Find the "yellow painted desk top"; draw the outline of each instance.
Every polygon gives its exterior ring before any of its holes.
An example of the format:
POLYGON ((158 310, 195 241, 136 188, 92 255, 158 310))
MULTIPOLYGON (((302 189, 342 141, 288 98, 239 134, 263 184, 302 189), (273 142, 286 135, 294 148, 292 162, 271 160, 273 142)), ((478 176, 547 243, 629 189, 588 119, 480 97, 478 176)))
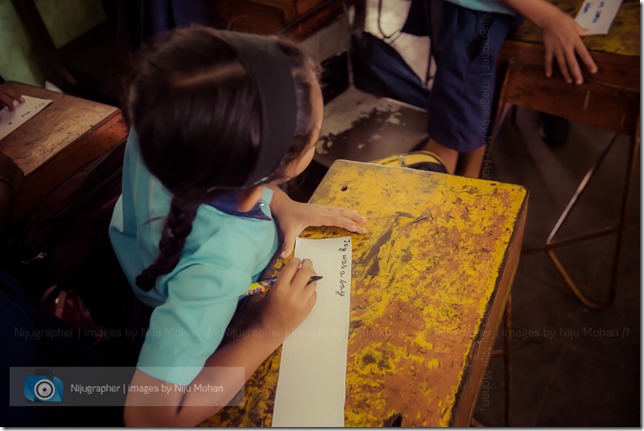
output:
MULTIPOLYGON (((353 208, 368 218, 369 235, 353 235, 353 256, 345 413, 345 426, 381 426, 394 415, 402 414, 402 426, 423 426, 468 425, 494 337, 517 265, 527 206, 527 191, 519 186, 414 170, 339 160, 334 163, 312 197, 311 202, 353 208)), ((279 349, 260 368, 246 385, 242 407, 228 407, 202 425, 207 426, 270 426, 280 358, 279 349)), ((346 231, 336 228, 307 229, 303 236, 315 238, 347 235, 346 231)))

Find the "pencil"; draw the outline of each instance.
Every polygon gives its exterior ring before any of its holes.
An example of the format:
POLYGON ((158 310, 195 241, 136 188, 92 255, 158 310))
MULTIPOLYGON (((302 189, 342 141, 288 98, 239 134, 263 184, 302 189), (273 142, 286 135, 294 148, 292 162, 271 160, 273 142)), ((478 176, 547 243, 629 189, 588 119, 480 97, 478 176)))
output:
MULTIPOLYGON (((239 296, 241 298, 252 295, 266 292, 270 286, 276 282, 276 278, 271 279, 262 281, 250 284, 249 289, 243 294, 239 296)), ((316 275, 311 277, 307 283, 307 285, 315 281, 318 281, 324 277, 316 275)))

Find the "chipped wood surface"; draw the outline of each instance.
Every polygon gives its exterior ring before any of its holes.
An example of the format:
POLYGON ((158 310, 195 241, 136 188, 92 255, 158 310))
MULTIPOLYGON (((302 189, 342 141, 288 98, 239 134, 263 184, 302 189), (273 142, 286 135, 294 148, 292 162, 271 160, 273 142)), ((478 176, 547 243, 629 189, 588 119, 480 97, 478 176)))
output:
POLYGON ((118 108, 24 84, 12 82, 10 84, 21 94, 52 100, 52 103, 6 137, 0 141, 0 151, 11 158, 21 168, 25 175, 23 186, 17 198, 14 219, 20 219, 34 209, 42 199, 58 185, 86 163, 107 152, 119 143, 126 139, 127 129, 120 110, 118 108))
POLYGON ((598 127, 631 135, 639 119, 639 110, 640 100, 639 91, 633 91, 593 80, 580 85, 567 84, 563 79, 545 79, 541 68, 518 64, 511 64, 508 69, 502 85, 501 103, 516 105, 598 127))
POLYGON ((327 168, 337 159, 346 159, 364 162, 381 159, 392 155, 411 151, 427 139, 427 113, 423 110, 391 99, 374 96, 354 87, 350 87, 324 106, 324 119, 319 139, 316 145, 315 160, 327 168))
MULTIPOLYGON (((353 254, 350 329, 348 348, 345 426, 383 426, 388 420, 400 413, 403 426, 427 426, 468 425, 495 334, 517 265, 527 206, 527 191, 520 186, 406 169, 340 160, 335 162, 313 196, 311 202, 354 208, 368 218, 369 235, 353 235, 353 254)), ((280 359, 279 349, 259 369, 245 388, 245 397, 239 407, 226 407, 202 426, 270 426, 280 359)), ((345 230, 334 228, 307 229, 303 236, 313 238, 348 235, 345 230)))

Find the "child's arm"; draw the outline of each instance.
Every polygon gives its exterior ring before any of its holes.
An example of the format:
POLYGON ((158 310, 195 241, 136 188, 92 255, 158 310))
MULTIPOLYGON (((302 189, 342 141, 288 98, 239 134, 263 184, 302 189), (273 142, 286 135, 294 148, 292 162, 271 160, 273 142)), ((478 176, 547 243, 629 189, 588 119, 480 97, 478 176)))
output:
MULTIPOLYGON (((230 375, 219 367, 244 367, 246 381, 263 362, 308 315, 316 300, 315 283, 307 284, 311 276, 315 274, 311 261, 306 259, 301 262, 294 257, 281 271, 276 282, 262 302, 262 308, 255 322, 246 330, 245 335, 230 342, 214 352, 207 361, 204 368, 191 384, 223 386, 224 391, 211 393, 195 391, 187 392, 184 396, 176 390, 164 395, 161 391, 147 394, 130 392, 126 400, 124 416, 126 425, 131 426, 156 427, 161 426, 182 427, 195 426, 216 413, 224 405, 231 400, 240 389, 239 382, 231 381, 230 375)), ((169 384, 137 370, 130 385, 159 387, 169 384)))
POLYGON ((543 40, 545 51, 545 73, 547 77, 552 76, 552 68, 554 57, 566 81, 570 84, 574 78, 576 84, 583 84, 583 76, 576 55, 577 55, 592 74, 598 70, 581 37, 587 34, 587 30, 583 29, 573 18, 545 0, 503 0, 504 3, 531 21, 543 31, 543 40))
POLYGON ((279 187, 271 187, 273 194, 271 205, 271 211, 278 221, 284 237, 284 241, 280 257, 287 257, 293 252, 295 240, 300 233, 309 226, 337 226, 356 233, 364 234, 368 232, 362 225, 366 222, 366 218, 360 216, 357 212, 339 207, 300 203, 292 200, 279 187))

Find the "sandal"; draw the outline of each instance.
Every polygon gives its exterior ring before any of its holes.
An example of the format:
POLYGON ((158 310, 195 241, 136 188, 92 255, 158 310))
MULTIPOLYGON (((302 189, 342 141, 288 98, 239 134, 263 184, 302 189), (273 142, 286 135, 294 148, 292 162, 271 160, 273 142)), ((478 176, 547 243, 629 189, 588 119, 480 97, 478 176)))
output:
POLYGON ((446 168, 439 156, 432 152, 425 150, 420 150, 392 156, 371 162, 386 166, 404 167, 408 168, 441 173, 448 173, 446 168))

